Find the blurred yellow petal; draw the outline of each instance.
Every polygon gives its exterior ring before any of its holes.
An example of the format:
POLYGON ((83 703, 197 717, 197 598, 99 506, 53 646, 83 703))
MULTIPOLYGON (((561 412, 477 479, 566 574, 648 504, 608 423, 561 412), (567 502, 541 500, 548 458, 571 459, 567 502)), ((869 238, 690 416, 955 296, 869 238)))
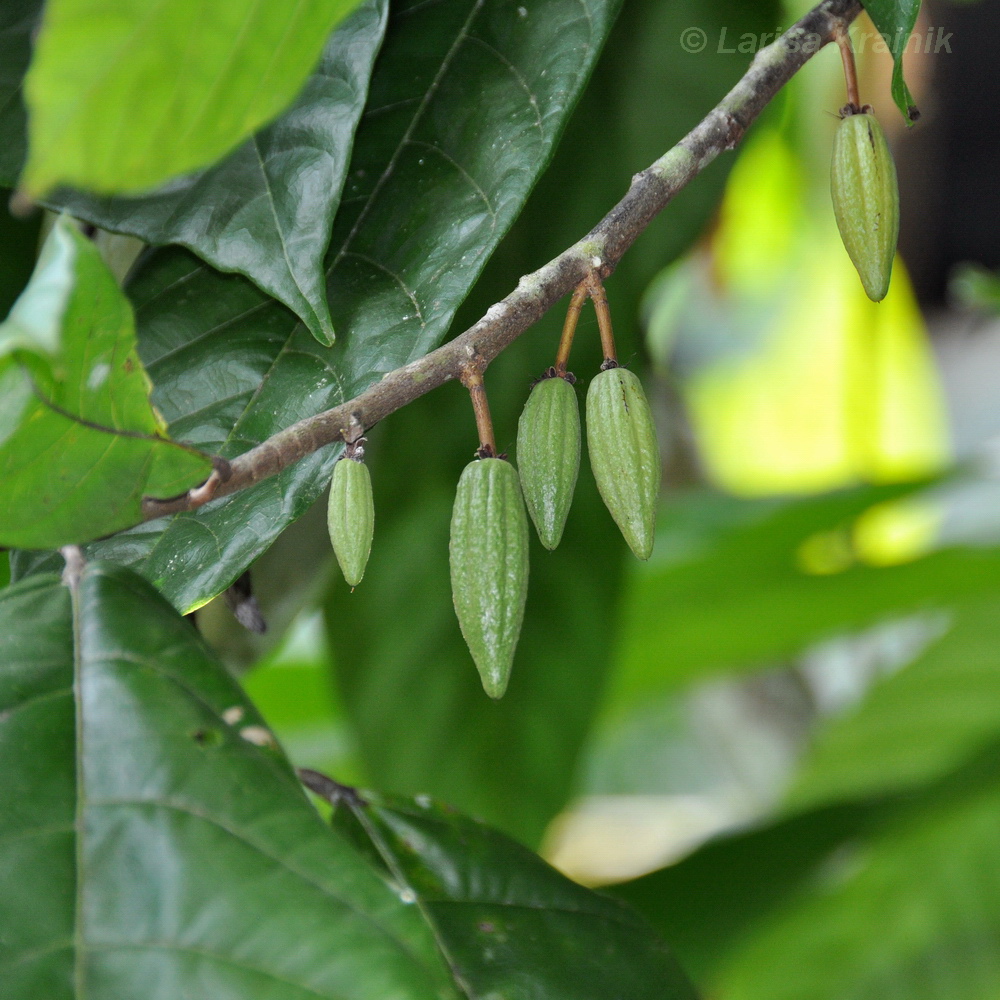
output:
POLYGON ((918 499, 907 499, 879 504, 862 513, 853 526, 853 546, 859 560, 869 565, 883 567, 903 564, 924 556, 934 547, 943 515, 941 507, 934 502, 918 499))
MULTIPOLYGON (((823 491, 856 482, 905 480, 934 472, 947 463, 948 445, 943 403, 923 322, 902 262, 897 259, 889 295, 879 304, 869 301, 838 236, 830 208, 819 219, 807 215, 800 177, 802 168, 777 132, 763 133, 744 155, 730 179, 718 228, 711 245, 715 298, 700 309, 745 338, 748 317, 759 316, 761 324, 744 352, 736 351, 699 369, 686 381, 685 396, 707 474, 720 486, 741 495, 823 491), (770 297, 770 308, 761 308, 761 300, 770 297)), ((688 302, 687 329, 697 330, 698 302, 688 302)))
POLYGON ((713 242, 713 250, 719 271, 734 295, 760 295, 773 291, 775 284, 784 277, 781 267, 775 267, 775 263, 786 261, 795 244, 800 222, 802 193, 801 169, 795 155, 778 131, 768 130, 760 133, 739 158, 730 175, 720 216, 720 226, 713 242))

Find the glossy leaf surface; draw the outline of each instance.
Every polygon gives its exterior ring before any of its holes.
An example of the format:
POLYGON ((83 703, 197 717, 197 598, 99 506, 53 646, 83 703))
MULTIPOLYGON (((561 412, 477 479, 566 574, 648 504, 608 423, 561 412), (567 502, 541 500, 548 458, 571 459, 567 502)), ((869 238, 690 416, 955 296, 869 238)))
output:
POLYGON ((5 997, 11 1000, 123 1000, 202 995, 218 1000, 242 1000, 250 995, 277 1000, 301 1000, 305 996, 421 1000, 456 997, 430 935, 415 908, 404 904, 355 851, 322 824, 277 748, 260 745, 263 721, 191 628, 146 582, 121 568, 92 563, 73 594, 55 578, 41 576, 7 591, 0 600, 0 657, 5 665, 0 690, 0 784, 7 807, 0 818, 6 861, 0 873, 0 957, 5 997))
POLYGON ((469 1000, 556 998, 563 1000, 600 1000, 620 996, 638 1000, 694 1000, 696 994, 668 951, 638 914, 618 902, 596 894, 569 881, 528 850, 504 836, 423 798, 417 802, 377 799, 338 806, 334 824, 381 861, 425 915, 469 1000))
POLYGON ((201 992, 217 1000, 300 1000, 307 996, 360 1000, 485 1000, 502 994, 514 1000, 602 1000, 624 984, 637 1000, 690 1000, 694 994, 663 945, 635 912, 566 881, 527 849, 452 812, 407 803, 366 806, 346 839, 322 823, 253 706, 189 625, 141 578, 122 568, 96 562, 70 584, 42 574, 0 595, 0 791, 9 807, 0 816, 6 863, 0 873, 0 968, 9 1000, 130 1000, 139 995, 157 1000, 201 992))

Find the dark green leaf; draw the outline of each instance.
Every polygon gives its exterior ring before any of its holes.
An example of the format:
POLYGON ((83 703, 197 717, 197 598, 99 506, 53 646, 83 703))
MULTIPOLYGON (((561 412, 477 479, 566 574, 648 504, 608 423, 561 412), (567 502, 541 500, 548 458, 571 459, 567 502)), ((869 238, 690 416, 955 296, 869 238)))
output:
POLYGON ((336 810, 334 823, 379 858, 426 915, 455 976, 471 1000, 555 998, 562 1000, 605 1000, 617 996, 633 1000, 694 1000, 695 992, 663 944, 640 917, 624 905, 572 883, 519 844, 424 798, 415 803, 400 800, 350 799, 336 810))
POLYGON ((723 960, 761 921, 770 917, 815 877, 817 871, 841 850, 872 829, 887 807, 867 803, 827 808, 714 840, 677 864, 615 887, 609 891, 633 905, 653 924, 700 986, 708 987, 723 960))
POLYGON ((0 269, 0 315, 6 315, 27 284, 35 265, 38 252, 41 221, 41 214, 37 213, 27 219, 17 219, 12 217, 7 207, 10 191, 0 187, 0 245, 3 249, 3 265, 0 269))
POLYGON ((903 56, 919 13, 921 0, 862 0, 863 5, 891 51, 894 61, 891 90, 894 101, 909 125, 919 119, 919 112, 904 79, 903 66, 903 56))
POLYGON ((956 611, 951 629, 916 661, 894 675, 876 684, 859 706, 820 728, 786 805, 796 810, 845 799, 857 799, 923 785, 948 773, 1000 737, 1000 620, 997 612, 998 598, 995 593, 987 601, 965 605, 956 611))
POLYGON ((0 868, 0 974, 5 1000, 169 1000, 192 995, 217 1000, 335 998, 426 1000, 457 997, 418 909, 405 903, 353 849, 320 822, 278 749, 261 744, 265 724, 188 624, 144 581, 121 568, 91 563, 73 593, 52 577, 37 577, 0 595, 0 800, 4 864, 0 868))
POLYGON ((708 994, 727 1000, 870 1000, 894 995, 926 1000, 984 1000, 995 995, 1000 918, 995 887, 1000 879, 1000 775, 997 770, 997 743, 960 771, 917 795, 821 809, 757 830, 718 839, 677 865, 613 889, 653 922, 708 994))
POLYGON ((812 883, 778 912, 755 928, 726 958, 712 982, 712 995, 731 1000, 880 1000, 893 995, 915 1000, 984 1000, 996 996, 1000 973, 1000 780, 996 745, 975 765, 901 809, 872 835, 842 850, 817 871, 812 883))
POLYGON ((141 514, 141 496, 170 497, 204 480, 211 468, 209 458, 166 437, 164 424, 149 403, 149 381, 136 354, 132 310, 94 246, 64 217, 58 219, 47 241, 31 281, 0 328, 0 505, 4 512, 0 545, 40 548, 87 541, 134 523, 141 514))
POLYGON ((315 65, 330 30, 356 5, 357 0, 306 0, 298 4, 260 3, 249 0, 217 0, 206 7, 200 0, 182 0, 151 6, 143 0, 132 0, 110 7, 101 0, 48 0, 32 63, 24 84, 29 114, 29 156, 20 184, 34 197, 61 183, 102 193, 133 193, 151 188, 175 176, 212 163, 283 110, 293 99, 315 65))
POLYGON ((343 22, 329 38, 318 65, 293 107, 211 169, 184 176, 141 198, 100 198, 61 189, 48 200, 103 228, 132 234, 152 244, 177 243, 189 248, 219 270, 240 272, 298 314, 321 343, 332 344, 333 330, 327 305, 323 259, 346 174, 354 131, 364 106, 371 68, 385 29, 388 0, 369 0, 343 22))
POLYGON ((38 576, 0 594, 0 795, 8 807, 0 815, 6 863, 0 869, 0 974, 8 1000, 170 1000, 185 995, 241 1000, 248 996, 295 1000, 309 996, 362 1000, 455 1000, 459 995, 475 1000, 587 1000, 622 995, 639 1000, 692 1000, 694 993, 664 947, 637 913, 569 882, 526 849, 471 821, 432 806, 375 804, 357 808, 347 840, 322 824, 278 749, 269 743, 266 724, 191 628, 145 581, 119 566, 93 563, 67 585, 50 576, 38 576))
MULTIPOLYGON (((528 9, 497 0, 456 0, 447 4, 417 3, 393 15, 372 82, 368 107, 357 134, 350 174, 328 255, 328 294, 338 341, 326 351, 292 315, 241 278, 210 271, 181 249, 156 252, 132 286, 144 358, 156 386, 154 400, 177 436, 228 456, 239 454, 297 420, 351 398, 397 366, 428 351, 443 338, 454 312, 531 189, 599 51, 618 3, 614 0, 544 0, 528 9)), ((96 549, 102 556, 136 565, 183 610, 198 606, 228 586, 280 531, 310 506, 329 479, 338 451, 330 447, 256 487, 165 524, 151 523, 96 549)))
POLYGON ((0 145, 0 185, 14 187, 22 166, 26 150, 26 114, 23 101, 22 87, 23 77, 31 58, 31 35, 39 20, 42 6, 41 0, 6 0, 0 8, 0 136, 4 137, 0 145))
POLYGON ((664 509, 653 559, 636 569, 627 605, 621 670, 612 699, 613 709, 728 667, 754 668, 789 655, 822 638, 861 628, 888 617, 917 610, 949 608, 967 599, 1000 590, 1000 550, 985 547, 945 548, 901 565, 881 567, 861 563, 851 551, 851 525, 862 511, 903 491, 908 487, 865 487, 826 496, 789 501, 748 502, 701 494, 676 501, 664 509), (805 572, 801 545, 809 540, 831 548, 831 553, 846 560, 826 573, 805 572))

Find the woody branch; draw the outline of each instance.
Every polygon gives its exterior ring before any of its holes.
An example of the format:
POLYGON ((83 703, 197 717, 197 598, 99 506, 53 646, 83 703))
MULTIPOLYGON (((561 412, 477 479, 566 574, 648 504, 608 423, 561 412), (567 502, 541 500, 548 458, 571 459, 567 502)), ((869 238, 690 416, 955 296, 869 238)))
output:
POLYGON ((367 429, 414 400, 450 380, 463 378, 472 357, 484 368, 560 300, 587 280, 608 278, 639 235, 672 198, 721 153, 733 149, 772 98, 819 49, 842 36, 861 10, 860 0, 823 0, 773 43, 760 51, 740 81, 698 125, 653 164, 634 176, 626 194, 587 235, 539 269, 522 277, 517 287, 461 335, 417 361, 391 372, 354 399, 291 425, 229 463, 220 463, 208 482, 178 498, 164 501, 146 498, 143 503, 144 520, 195 509, 210 500, 251 487, 325 446, 345 439, 358 424, 367 429))

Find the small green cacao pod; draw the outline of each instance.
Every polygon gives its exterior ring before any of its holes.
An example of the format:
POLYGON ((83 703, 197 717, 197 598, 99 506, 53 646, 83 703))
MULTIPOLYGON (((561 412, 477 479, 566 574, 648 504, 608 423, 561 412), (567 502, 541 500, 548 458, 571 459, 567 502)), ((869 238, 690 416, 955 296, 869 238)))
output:
POLYGON ((834 140, 831 179, 832 198, 836 219, 844 245, 859 274, 866 293, 874 301, 881 301, 888 291, 899 231, 899 196, 895 166, 882 128, 873 114, 847 114, 840 123, 834 140))
POLYGON ((587 438, 591 465, 598 488, 607 507, 633 552, 644 561, 651 555, 654 539, 656 506, 661 476, 660 458, 652 416, 638 376, 626 369, 617 367, 599 373, 591 382, 586 401, 587 438))
POLYGON ((581 440, 580 416, 575 390, 569 381, 559 376, 541 379, 532 389, 519 421, 517 441, 518 468, 526 506, 543 545, 548 549, 555 549, 561 539, 572 500, 579 469, 581 440))
POLYGON ((371 480, 368 468, 364 463, 345 457, 336 463, 330 489, 328 512, 328 527, 333 548, 347 583, 353 587, 362 581, 369 555, 373 536, 374 510, 371 480))
POLYGON ((496 458, 474 460, 464 469, 457 488, 451 524, 450 552, 451 578, 454 604, 462 632, 478 669, 486 694, 499 699, 505 692, 522 623, 527 592, 529 530, 517 472, 508 461, 496 458))

